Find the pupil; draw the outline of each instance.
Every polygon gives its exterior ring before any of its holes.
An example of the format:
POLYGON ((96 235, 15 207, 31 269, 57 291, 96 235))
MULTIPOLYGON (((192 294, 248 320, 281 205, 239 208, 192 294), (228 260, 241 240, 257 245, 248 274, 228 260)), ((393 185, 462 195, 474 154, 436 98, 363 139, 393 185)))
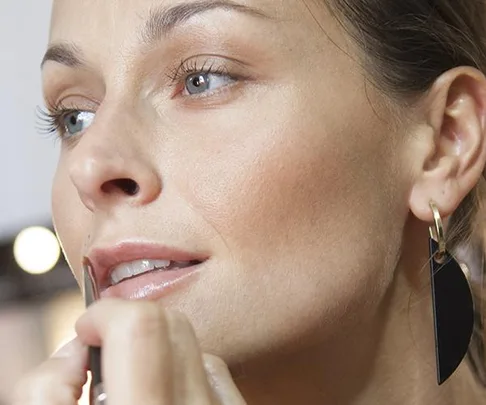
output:
POLYGON ((193 84, 195 87, 199 87, 204 84, 205 81, 203 76, 198 76, 193 79, 193 84))
POLYGON ((70 122, 72 125, 76 125, 77 123, 77 117, 73 115, 72 117, 71 115, 70 122))

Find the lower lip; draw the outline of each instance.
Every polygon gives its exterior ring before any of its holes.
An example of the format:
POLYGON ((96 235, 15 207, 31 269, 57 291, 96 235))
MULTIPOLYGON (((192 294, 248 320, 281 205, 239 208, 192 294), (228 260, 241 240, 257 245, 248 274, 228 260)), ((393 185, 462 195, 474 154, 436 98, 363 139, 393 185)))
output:
POLYGON ((120 298, 130 300, 156 300, 186 286, 189 282, 193 281, 200 271, 201 263, 190 267, 174 270, 170 270, 166 271, 160 270, 146 273, 130 279, 125 280, 118 284, 107 288, 100 293, 100 298, 120 298))

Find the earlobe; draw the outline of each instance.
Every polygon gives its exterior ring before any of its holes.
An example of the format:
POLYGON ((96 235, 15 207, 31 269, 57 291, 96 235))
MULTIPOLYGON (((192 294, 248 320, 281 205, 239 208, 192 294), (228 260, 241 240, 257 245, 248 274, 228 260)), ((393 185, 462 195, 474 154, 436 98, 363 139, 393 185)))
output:
POLYGON ((426 222, 432 221, 429 205, 432 199, 444 217, 450 216, 478 182, 483 171, 486 161, 486 79, 483 74, 474 68, 462 67, 447 72, 438 79, 424 101, 424 108, 428 111, 426 127, 431 131, 422 146, 432 153, 423 153, 424 158, 419 172, 414 180, 409 200, 410 209, 416 217, 426 222))

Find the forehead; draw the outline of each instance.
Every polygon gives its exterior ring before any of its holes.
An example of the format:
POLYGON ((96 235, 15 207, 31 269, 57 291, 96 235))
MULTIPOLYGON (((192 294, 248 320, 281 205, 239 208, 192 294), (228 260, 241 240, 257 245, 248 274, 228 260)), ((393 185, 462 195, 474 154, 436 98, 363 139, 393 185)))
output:
POLYGON ((326 33, 336 37, 334 43, 340 42, 341 32, 323 6, 325 0, 54 0, 50 36, 50 47, 65 44, 74 49, 91 65, 118 75, 138 61, 142 61, 143 55, 155 44, 182 49, 181 41, 192 41, 197 38, 206 38, 205 46, 211 43, 221 46, 227 42, 237 40, 256 44, 263 41, 272 52, 277 49, 290 52, 289 56, 299 58, 304 46, 308 51, 322 53, 323 27, 325 27, 326 33), (175 23, 169 35, 160 35, 160 21, 175 23))
MULTIPOLYGON (((321 12, 323 7, 318 5, 322 0, 54 0, 51 23, 50 42, 67 41, 77 42, 81 41, 93 45, 104 43, 103 39, 109 39, 110 44, 121 40, 126 41, 139 34, 149 19, 150 15, 157 11, 163 11, 179 7, 181 13, 188 17, 193 15, 194 9, 214 11, 231 11, 231 17, 246 24, 258 23, 256 20, 248 19, 249 13, 233 12, 245 8, 257 10, 270 17, 269 21, 280 22, 282 26, 289 28, 297 22, 301 28, 315 22, 314 12, 321 12)), ((201 15, 206 13, 195 13, 201 15)))

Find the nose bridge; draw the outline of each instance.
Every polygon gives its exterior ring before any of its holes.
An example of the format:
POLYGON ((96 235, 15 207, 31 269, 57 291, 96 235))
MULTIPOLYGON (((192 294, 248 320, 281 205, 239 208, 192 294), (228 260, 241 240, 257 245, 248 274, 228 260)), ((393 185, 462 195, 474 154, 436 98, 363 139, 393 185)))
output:
POLYGON ((112 96, 111 100, 106 98, 101 105, 96 113, 96 117, 92 125, 81 138, 80 142, 85 150, 93 149, 94 152, 101 153, 111 157, 116 156, 122 157, 128 152, 138 147, 137 142, 138 138, 134 132, 143 131, 144 122, 136 117, 141 116, 137 111, 137 107, 127 101, 123 100, 117 101, 112 96))
POLYGON ((106 100, 98 111, 95 120, 90 128, 81 137, 70 153, 69 160, 69 175, 84 205, 91 211, 109 209, 114 206, 125 203, 140 205, 147 204, 156 199, 161 190, 161 181, 155 165, 144 140, 150 130, 143 125, 148 121, 141 119, 141 114, 137 114, 136 107, 126 102, 110 103, 106 100))

